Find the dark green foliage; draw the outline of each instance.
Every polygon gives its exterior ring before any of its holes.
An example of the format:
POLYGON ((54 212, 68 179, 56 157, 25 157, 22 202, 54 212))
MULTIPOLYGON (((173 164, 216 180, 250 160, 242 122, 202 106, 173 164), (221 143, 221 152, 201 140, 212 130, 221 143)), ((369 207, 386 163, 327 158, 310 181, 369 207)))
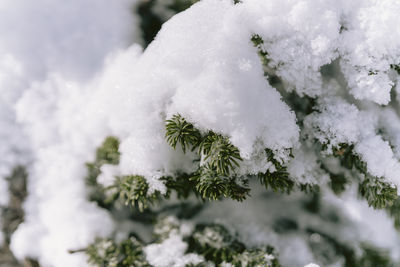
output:
POLYGON ((210 265, 205 262, 203 262, 196 264, 190 263, 185 265, 185 267, 209 267, 210 265))
POLYGON ((131 237, 119 243, 116 242, 111 239, 98 239, 86 249, 86 253, 88 256, 88 262, 90 266, 101 267, 150 267, 150 266, 145 259, 142 249, 143 244, 135 237, 131 236, 131 237))
MULTIPOLYGON (((210 263, 220 267, 220 263, 229 263, 236 267, 248 266, 253 267, 259 266, 276 267, 280 266, 273 248, 268 246, 264 247, 246 249, 245 245, 238 240, 235 235, 219 224, 197 224, 192 232, 187 232, 184 240, 188 245, 187 253, 194 253, 203 256, 207 262, 186 265, 186 266, 207 267, 210 263)), ((143 246, 149 245, 132 236, 118 243, 111 239, 96 239, 96 241, 85 249, 73 252, 85 251, 88 256, 88 260, 90 266, 113 266, 117 267, 146 266, 151 266, 146 260, 143 251, 143 246)), ((161 243, 173 235, 181 235, 182 222, 173 216, 159 216, 154 223, 153 236, 156 238, 149 244, 161 243)))
POLYGON ((124 201, 126 205, 130 204, 135 207, 141 212, 152 204, 161 198, 161 194, 157 191, 149 195, 149 186, 147 182, 143 176, 132 175, 130 176, 125 176, 117 178, 116 187, 116 191, 119 195, 119 198, 124 201))
MULTIPOLYGON (((332 236, 320 230, 308 228, 304 230, 308 240, 309 246, 317 262, 322 266, 331 266, 331 264, 341 259, 342 264, 339 266, 350 267, 364 267, 369 266, 390 267, 394 266, 391 261, 390 256, 387 252, 381 249, 362 243, 360 247, 355 247, 347 242, 340 241, 336 236, 332 236)), ((325 219, 330 220, 330 217, 325 219)))
POLYGON ((130 205, 142 212, 149 207, 156 201, 161 200, 162 197, 169 198, 172 192, 175 191, 178 198, 188 198, 191 192, 195 192, 195 183, 190 179, 191 175, 183 173, 175 176, 177 177, 163 177, 159 179, 164 181, 167 187, 167 192, 164 197, 157 191, 148 195, 149 186, 145 178, 141 176, 133 175, 119 177, 115 177, 114 184, 106 188, 97 183, 97 178, 101 173, 100 169, 103 164, 118 164, 120 154, 118 150, 119 146, 119 142, 117 138, 113 137, 107 137, 101 146, 97 149, 95 161, 87 164, 89 174, 86 179, 90 190, 90 199, 98 203, 102 208, 111 209, 114 205, 116 201, 123 201, 126 205, 130 205))
POLYGON ((174 0, 170 5, 169 3, 168 8, 177 12, 178 13, 188 8, 192 5, 199 1, 200 0, 174 0))
POLYGON ((306 183, 304 184, 298 184, 298 188, 301 189, 299 190, 307 194, 313 193, 317 193, 321 190, 320 189, 319 185, 315 184, 312 184, 306 183))
POLYGON ((257 34, 253 34, 251 38, 251 41, 258 51, 258 54, 261 60, 263 65, 265 66, 269 63, 268 54, 264 47, 264 42, 261 36, 257 34))
POLYGON ((400 64, 391 64, 390 67, 390 68, 394 69, 400 76, 400 64))
POLYGON ((309 114, 313 112, 316 104, 316 100, 317 99, 306 96, 301 96, 301 97, 295 92, 290 92, 285 99, 286 101, 292 109, 296 111, 296 117, 299 118, 299 116, 302 120, 304 116, 309 114))
POLYGON ((400 231, 400 197, 396 197, 398 198, 392 203, 394 204, 386 208, 393 219, 394 221, 394 225, 396 228, 396 229, 400 231))
MULTIPOLYGON (((224 197, 228 197, 240 201, 244 200, 249 194, 250 190, 247 177, 238 177, 233 173, 235 168, 239 166, 239 161, 242 161, 238 148, 231 144, 228 138, 210 131, 206 135, 201 135, 200 131, 178 114, 174 116, 166 122, 166 138, 169 143, 174 149, 179 142, 184 152, 187 147, 198 148, 199 158, 202 158, 203 163, 193 175, 190 180, 194 182, 195 187, 199 195, 205 199, 216 200, 224 197)), ((266 149, 268 160, 272 162, 275 166, 275 172, 269 171, 259 174, 258 176, 262 184, 276 192, 291 192, 294 186, 294 181, 290 179, 286 167, 281 164, 275 159, 272 150, 266 149)), ((313 185, 301 185, 301 190, 308 192, 316 189, 313 185)), ((253 40, 257 43, 257 37, 253 40)))
POLYGON ((303 206, 304 204, 304 209, 311 213, 315 213, 316 214, 320 212, 321 208, 320 201, 321 197, 319 192, 314 192, 310 194, 308 199, 305 200, 303 206))
POLYGON ((268 171, 265 173, 259 173, 258 176, 262 184, 265 185, 266 189, 271 188, 275 192, 289 193, 293 190, 294 186, 294 181, 289 178, 289 174, 287 171, 287 167, 283 165, 276 160, 272 151, 268 149, 266 149, 267 156, 269 161, 273 163, 275 167, 275 172, 268 171))
POLYGON ((11 240, 11 235, 17 228, 20 223, 23 222, 25 216, 23 207, 23 203, 27 195, 27 179, 28 175, 25 168, 21 166, 16 166, 13 170, 10 176, 6 177, 8 184, 9 198, 8 205, 1 207, 2 222, 1 223, 2 230, 5 234, 5 241, 8 245, 11 240))
POLYGON ((145 47, 151 43, 160 29, 162 25, 168 18, 157 13, 157 6, 164 6, 168 13, 171 13, 171 15, 178 13, 190 7, 190 6, 195 3, 199 0, 176 0, 172 1, 158 0, 142 0, 138 6, 137 12, 140 17, 140 25, 143 39, 145 43, 144 45, 145 47))
POLYGON ((88 185, 93 186, 97 184, 97 177, 101 174, 100 169, 102 165, 106 164, 110 164, 115 165, 119 163, 120 152, 118 151, 119 147, 119 140, 114 137, 107 137, 100 147, 96 150, 96 157, 94 162, 86 164, 88 169, 88 175, 86 179, 88 185))
MULTIPOLYGON (((147 182, 144 177, 135 175, 116 177, 113 185, 106 188, 97 183, 97 178, 101 173, 100 169, 103 164, 118 164, 120 155, 119 150, 119 140, 114 137, 107 137, 100 147, 96 150, 96 160, 91 163, 87 163, 88 173, 86 180, 90 190, 90 199, 98 203, 102 207, 110 210, 116 200, 121 200, 127 205, 129 204, 142 212, 150 206, 156 201, 161 199, 161 194, 157 191, 151 194, 148 194, 149 187, 147 182)), ((168 191, 165 197, 168 198, 172 190, 176 191, 178 198, 187 198, 191 192, 193 192, 195 186, 187 174, 181 174, 174 177, 164 177, 160 179, 165 181, 168 191)))
POLYGON ((203 160, 210 164, 211 167, 216 169, 217 172, 221 174, 229 174, 231 169, 239 165, 238 162, 242 160, 238 149, 230 143, 228 138, 210 131, 204 136, 201 135, 200 131, 196 129, 193 125, 185 120, 181 115, 177 114, 172 117, 171 119, 166 121, 166 138, 168 143, 175 149, 178 143, 181 145, 183 151, 185 152, 187 147, 192 147, 192 149, 199 147, 198 154, 204 156, 203 160))
POLYGON ((263 184, 266 188, 267 189, 271 189, 275 192, 287 193, 288 194, 293 191, 294 185, 294 181, 289 178, 288 174, 285 169, 286 168, 281 168, 274 171, 276 172, 271 172, 267 171, 266 173, 262 173, 258 174, 261 184, 263 184))
POLYGON ((278 233, 288 233, 291 231, 293 231, 298 230, 298 226, 297 222, 289 218, 281 217, 283 218, 278 218, 274 223, 272 227, 273 227, 274 231, 278 233))
POLYGON ((18 267, 23 266, 39 267, 39 263, 35 259, 29 258, 25 258, 23 263, 17 260, 10 249, 10 244, 12 235, 18 227, 23 221, 25 216, 23 204, 27 195, 27 186, 28 174, 24 166, 15 166, 9 176, 5 177, 8 185, 8 202, 4 206, 0 206, 0 211, 1 219, 0 223, 3 236, 3 240, 0 246, 0 266, 18 267))
POLYGON ((386 251, 364 244, 362 247, 363 253, 361 257, 358 261, 358 265, 356 266, 365 267, 393 267, 395 266, 391 261, 389 253, 386 251))
POLYGON ((255 249, 247 250, 241 253, 235 254, 233 255, 233 259, 231 263, 236 267, 240 267, 244 266, 249 267, 279 267, 281 266, 278 261, 275 257, 274 255, 273 248, 269 247, 268 247, 264 249, 255 249))
POLYGON ((366 174, 367 172, 367 167, 366 165, 357 154, 354 153, 354 145, 350 145, 343 143, 338 146, 333 148, 333 154, 334 156, 339 158, 342 166, 350 170, 354 168, 361 173, 366 174))
MULTIPOLYGON (((359 185, 359 192, 362 197, 366 199, 369 205, 376 209, 381 209, 392 206, 394 202, 397 198, 397 190, 396 186, 387 182, 382 178, 372 176, 368 173, 366 163, 362 161, 360 157, 354 153, 354 145, 341 144, 338 148, 333 148, 333 155, 339 158, 342 166, 348 169, 357 171, 360 177, 365 177, 359 185)), ((339 190, 342 185, 339 184, 345 184, 344 177, 339 176, 333 177, 330 178, 338 178, 339 190)))
POLYGON ((347 184, 349 184, 349 182, 344 173, 343 172, 335 173, 331 172, 328 167, 324 165, 326 164, 321 163, 320 166, 322 170, 329 174, 330 180, 329 184, 331 189, 336 195, 340 195, 341 193, 345 191, 347 184))
POLYGON ((248 181, 243 178, 240 186, 237 182, 239 180, 235 177, 225 176, 217 173, 219 172, 211 167, 212 166, 207 165, 199 168, 199 169, 191 179, 196 182, 196 189, 199 193, 201 197, 205 199, 216 200, 222 197, 229 197, 235 200, 241 201, 245 199, 249 194, 250 189, 248 186, 248 181))
POLYGON ((172 117, 171 119, 166 121, 166 138, 168 143, 175 149, 178 142, 181 146, 184 153, 187 147, 191 147, 193 148, 197 147, 200 143, 201 139, 201 135, 199 131, 190 123, 185 120, 181 115, 177 114, 172 117))
POLYGON ((195 190, 196 182, 192 179, 190 178, 194 175, 183 173, 182 174, 178 174, 174 177, 169 176, 167 177, 163 177, 160 179, 164 181, 168 191, 167 194, 168 197, 171 193, 171 191, 175 192, 177 197, 180 199, 187 199, 191 193, 193 193, 198 194, 195 190))
POLYGON ((330 185, 332 190, 335 194, 339 194, 343 192, 346 188, 346 185, 348 182, 344 174, 340 173, 341 174, 336 174, 330 173, 330 180, 331 178, 330 185))
POLYGON ((327 265, 338 258, 343 256, 344 260, 343 267, 363 267, 358 265, 355 251, 345 243, 342 243, 336 240, 336 238, 329 235, 323 232, 313 229, 307 229, 307 231, 310 236, 309 241, 309 245, 314 255, 318 261, 323 263, 327 265))
POLYGON ((201 224, 196 226, 195 230, 188 240, 189 244, 189 252, 193 252, 204 256, 206 260, 213 262, 218 266, 222 263, 229 263, 236 267, 248 266, 251 267, 261 266, 272 267, 279 267, 280 265, 275 255, 273 247, 265 247, 246 249, 245 245, 242 243, 223 226, 219 224, 213 224, 203 225, 201 224))
POLYGON ((224 262, 231 262, 235 254, 243 252, 245 250, 245 246, 240 242, 235 239, 229 232, 226 228, 221 225, 217 224, 213 224, 209 225, 197 225, 196 229, 192 235, 189 239, 189 252, 195 252, 205 257, 205 259, 213 262, 217 264, 224 262))
POLYGON ((376 209, 382 209, 392 205, 397 198, 397 188, 393 185, 386 182, 382 179, 370 176, 367 176, 361 184, 360 183, 359 191, 362 197, 363 197, 367 200, 369 205, 376 209))
POLYGON ((235 179, 231 178, 228 184, 227 185, 227 191, 230 193, 226 194, 232 199, 237 201, 241 201, 245 200, 247 196, 250 196, 250 190, 249 186, 248 181, 246 178, 242 177, 240 183, 235 179))
POLYGON ((239 165, 238 161, 241 161, 240 153, 238 149, 229 142, 228 138, 222 136, 222 135, 209 132, 203 139, 201 143, 200 142, 199 152, 205 156, 203 160, 208 163, 208 164, 211 169, 215 169, 218 174, 229 175, 230 171, 236 166, 240 166, 239 165))
POLYGON ((119 163, 119 160, 120 154, 118 150, 119 148, 119 140, 114 137, 110 136, 105 139, 105 140, 101 146, 97 149, 96 154, 96 163, 100 165, 105 164, 110 164, 115 165, 119 163))
MULTIPOLYGON (((171 176, 162 177, 167 189, 165 196, 157 191, 149 195, 149 185, 144 177, 136 175, 117 177, 114 185, 103 189, 103 194, 113 201, 120 200, 135 207, 140 211, 151 212, 148 222, 152 222, 158 215, 175 213, 179 207, 166 205, 157 211, 147 209, 154 203, 171 197, 174 191, 179 199, 187 199, 192 193, 204 199, 216 200, 226 198, 242 201, 249 195, 248 176, 238 176, 236 170, 241 160, 239 150, 229 142, 229 138, 210 131, 206 133, 201 132, 179 115, 176 115, 166 122, 166 139, 173 148, 180 145, 185 153, 190 150, 198 154, 198 170, 190 174, 182 173, 171 176)), ((189 243, 187 253, 197 253, 217 266, 222 263, 229 263, 235 266, 280 266, 271 248, 248 248, 220 224, 198 224, 191 235, 185 237, 184 241, 189 243)), ((281 234, 289 233, 293 231, 311 234, 318 234, 323 243, 309 243, 310 247, 324 264, 332 263, 337 259, 343 257, 346 266, 391 266, 388 257, 376 249, 367 248, 360 258, 353 248, 339 242, 335 238, 316 230, 302 229, 297 222, 289 218, 283 217, 272 225, 272 229, 281 234)), ((387 207, 389 212, 396 218, 399 208, 395 205, 388 209, 397 199, 397 189, 380 179, 368 175, 365 163, 353 152, 354 145, 342 144, 333 150, 333 155, 339 159, 342 166, 366 177, 360 187, 360 194, 375 208, 387 207)), ((290 193, 295 187, 308 194, 315 196, 306 204, 308 211, 316 215, 322 210, 319 204, 319 187, 309 184, 296 184, 290 177, 286 166, 274 157, 273 150, 265 149, 267 158, 274 166, 274 171, 258 174, 261 183, 275 192, 290 193)), ((91 259, 102 264, 96 266, 149 266, 143 257, 141 246, 132 246, 132 241, 125 240, 118 244, 112 241, 106 260, 88 248, 87 253, 92 253, 91 259), (119 261, 118 265, 106 261, 111 259, 115 263, 117 259, 124 259, 126 263, 119 261)), ((163 216, 155 222, 153 242, 162 242, 173 233, 179 234, 181 223, 175 217, 163 216)), ((119 159, 118 142, 107 141, 98 151, 92 167, 99 172, 102 164, 117 164, 119 159)), ((347 182, 343 173, 333 174, 328 171, 331 176, 331 187, 335 193, 343 191, 347 182)), ((195 209, 189 212, 191 218, 199 209, 195 209)), ((200 264, 190 266, 206 266, 204 262, 200 264)), ((334 218, 332 222, 340 219, 334 218)))
POLYGON ((360 248, 362 253, 360 254, 358 249, 351 247, 347 244, 340 241, 335 237, 319 231, 309 229, 307 230, 311 235, 317 235, 319 238, 310 238, 309 244, 316 259, 323 263, 322 267, 334 261, 339 257, 344 257, 343 267, 370 267, 374 266, 385 267, 392 267, 394 266, 390 259, 390 255, 385 251, 375 247, 362 243, 360 248))
POLYGON ((177 188, 178 196, 186 196, 190 193, 189 186, 196 189, 196 193, 204 199, 216 200, 222 197, 229 197, 233 199, 241 201, 245 199, 249 194, 248 180, 244 178, 238 178, 233 172, 235 168, 239 166, 239 161, 242 161, 238 148, 231 144, 228 138, 210 131, 203 135, 190 123, 178 114, 173 116, 171 119, 166 121, 166 140, 174 149, 179 143, 185 153, 187 147, 194 149, 198 147, 197 152, 199 157, 203 162, 202 166, 199 165, 198 170, 190 176, 189 183, 187 180, 167 178, 167 187, 177 188))
POLYGON ((86 178, 86 182, 90 190, 89 197, 91 201, 95 201, 98 205, 104 208, 110 208, 110 202, 106 200, 107 198, 104 193, 104 188, 97 183, 97 178, 101 173, 100 168, 105 164, 110 164, 115 165, 119 163, 119 159, 120 155, 119 150, 119 139, 110 136, 105 139, 101 146, 97 149, 96 153, 96 157, 94 162, 88 163, 86 165, 88 172, 88 174, 86 178))
POLYGON ((158 217, 154 226, 153 234, 157 241, 161 242, 169 237, 172 232, 179 232, 180 224, 179 220, 176 217, 172 216, 161 216, 159 217, 158 217))
POLYGON ((199 193, 204 199, 216 200, 220 198, 225 195, 227 190, 226 186, 227 182, 227 177, 222 177, 218 175, 215 171, 207 167, 201 167, 191 179, 196 182, 196 189, 199 193))

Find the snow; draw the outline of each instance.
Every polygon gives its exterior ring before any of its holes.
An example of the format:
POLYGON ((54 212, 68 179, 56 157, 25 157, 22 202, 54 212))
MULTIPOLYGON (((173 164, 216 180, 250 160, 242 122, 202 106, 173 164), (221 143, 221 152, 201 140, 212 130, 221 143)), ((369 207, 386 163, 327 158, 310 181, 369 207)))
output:
POLYGON ((361 2, 359 8, 353 9, 345 18, 348 30, 344 31, 340 49, 344 60, 342 62, 343 72, 351 88, 350 92, 358 99, 368 100, 373 101, 379 104, 387 104, 390 100, 390 91, 394 84, 388 75, 390 64, 399 64, 400 58, 400 34, 396 25, 400 24, 400 19, 398 15, 400 11, 400 6, 397 0, 387 0, 383 1, 373 0, 369 1, 361 2), (377 74, 370 75, 370 70, 377 74))
POLYGON ((384 140, 382 135, 376 134, 382 128, 391 133, 391 139, 394 139, 394 144, 396 144, 399 133, 394 133, 394 129, 399 122, 399 117, 392 112, 390 108, 371 106, 357 108, 354 104, 351 104, 342 99, 326 97, 319 105, 319 113, 313 113, 305 118, 305 126, 311 131, 310 135, 317 139, 321 143, 327 145, 327 152, 332 153, 333 146, 337 148, 342 144, 354 145, 354 152, 361 157, 361 160, 366 163, 368 172, 374 176, 387 178, 391 182, 400 186, 400 164, 388 141, 384 140), (391 123, 384 122, 385 116, 391 116, 391 123), (381 122, 378 121, 381 116, 381 122))
MULTIPOLYGON (((321 238, 318 234, 310 234, 308 230, 312 229, 335 238, 339 242, 358 251, 360 244, 367 243, 373 244, 381 249, 387 249, 392 259, 398 262, 400 258, 398 247, 400 246, 400 235, 394 227, 392 218, 383 210, 375 210, 369 207, 366 201, 358 198, 357 188, 353 186, 342 195, 337 196, 325 188, 321 193, 321 206, 322 214, 307 213, 303 208, 305 196, 299 193, 292 193, 288 195, 265 193, 263 188, 257 188, 253 183, 252 190, 252 197, 242 202, 227 200, 210 205, 194 218, 195 222, 217 222, 238 231, 238 238, 249 247, 267 245, 272 245, 278 254, 278 259, 283 266, 304 266, 311 262, 319 263, 317 256, 310 251, 309 242, 313 240, 319 242, 321 238), (293 231, 276 232, 273 228, 279 218, 284 218, 295 221, 298 229, 293 231), (333 222, 329 214, 335 212, 340 223, 333 222)), ((326 246, 326 242, 317 243, 319 247, 326 246)), ((337 263, 344 259, 337 257, 337 263)), ((333 265, 328 266, 343 266, 343 264, 333 265)))
POLYGON ((196 254, 192 253, 185 254, 188 244, 181 239, 183 238, 179 235, 171 235, 168 239, 164 240, 161 244, 151 244, 145 247, 144 251, 146 255, 146 260, 151 264, 156 267, 183 267, 189 264, 198 264, 204 262, 204 258, 196 254))
MULTIPOLYGON (((396 185, 400 186, 400 122, 396 100, 390 101, 390 91, 398 82, 398 75, 390 70, 390 64, 400 64, 400 4, 397 0, 333 1, 311 0, 247 1, 237 4, 227 0, 204 0, 167 21, 155 39, 146 50, 141 49, 137 21, 131 7, 137 1, 75 0, 62 4, 56 1, 40 0, 30 3, 20 0, 0 0, 0 154, 0 204, 5 205, 8 200, 5 179, 15 165, 28 165, 29 177, 28 199, 25 204, 25 221, 12 237, 11 247, 17 258, 37 257, 43 266, 86 266, 83 254, 68 254, 68 249, 79 249, 86 246, 97 236, 105 236, 115 230, 115 225, 108 213, 87 200, 84 179, 86 174, 85 163, 93 160, 96 148, 109 135, 119 137, 121 157, 119 166, 102 166, 101 184, 111 185, 114 175, 143 175, 149 183, 151 191, 165 192, 165 185, 158 179, 162 176, 195 171, 194 154, 172 149, 165 141, 165 120, 178 113, 203 131, 211 130, 224 135, 240 150, 243 161, 237 171, 241 174, 253 174, 273 168, 265 158, 265 147, 274 151, 279 161, 287 165, 290 175, 298 183, 326 184, 327 176, 319 167, 319 156, 302 139, 306 135, 328 145, 327 154, 332 153, 332 148, 344 143, 354 146, 354 151, 366 162, 369 174, 384 177, 396 185), (303 127, 281 96, 293 91, 302 96, 319 97, 314 112, 305 118, 303 127), (263 48, 268 54, 268 64, 264 67, 250 38, 257 33, 264 41, 263 48), (341 69, 328 78, 321 74, 321 67, 337 61, 341 69), (283 82, 279 91, 268 83, 266 76, 277 75, 283 82), (292 148, 294 159, 288 155, 292 148)), ((165 259, 172 259, 168 266, 181 266, 188 262, 201 260, 198 255, 184 256, 186 245, 178 234, 159 244, 150 245, 145 249, 148 260, 156 266, 166 266, 165 259)), ((272 243, 282 250, 286 246, 296 251, 302 265, 313 261, 311 252, 304 247, 304 240, 295 237, 280 241, 274 235, 272 243)), ((397 239, 387 246, 396 250, 397 239)), ((266 237, 252 233, 254 239, 266 237)), ((345 204, 363 210, 359 205, 345 204)), ((377 233, 372 241, 380 240, 377 233)), ((389 231, 382 236, 395 235, 389 231)))
MULTIPOLYGON (((113 223, 108 214, 86 200, 84 179, 84 163, 90 150, 99 144, 95 143, 73 147, 73 132, 80 145, 86 141, 73 123, 77 116, 76 112, 63 114, 62 109, 75 108, 75 99, 68 97, 74 89, 64 81, 65 77, 81 85, 99 71, 106 55, 112 51, 126 47, 133 37, 135 21, 129 10, 134 1, 126 0, 109 3, 108 1, 78 0, 67 2, 41 0, 30 3, 21 0, 0 2, 0 34, 2 38, 0 46, 0 151, 3 156, 0 165, 0 181, 18 164, 27 165, 29 173, 28 189, 29 195, 25 205, 25 221, 12 237, 11 248, 18 260, 28 256, 39 259, 42 266, 86 266, 85 256, 68 254, 68 249, 79 249, 93 241, 95 236, 109 234, 113 223)), ((2 181, 1 193, 5 190, 2 181)), ((75 95, 79 100, 79 93, 75 95)))
POLYGON ((97 178, 97 182, 105 187, 112 186, 115 181, 115 177, 118 176, 119 176, 119 170, 117 166, 109 164, 104 164, 100 169, 101 173, 97 178))
POLYGON ((318 163, 318 159, 316 154, 312 150, 308 149, 304 146, 303 146, 293 152, 294 158, 289 162, 288 167, 288 172, 291 178, 301 184, 321 184, 319 185, 325 184, 329 181, 329 177, 320 167, 318 163))

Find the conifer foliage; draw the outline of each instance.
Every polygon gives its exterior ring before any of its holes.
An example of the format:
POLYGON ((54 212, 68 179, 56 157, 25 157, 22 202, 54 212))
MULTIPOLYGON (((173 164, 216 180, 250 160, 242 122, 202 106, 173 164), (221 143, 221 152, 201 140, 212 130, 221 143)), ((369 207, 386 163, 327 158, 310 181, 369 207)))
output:
POLYGON ((262 267, 337 267, 400 266, 400 33, 400 4, 398 0, 357 0, 353 1, 283 0, 71 0, 63 4, 45 0, 23 3, 19 0, 4 0, 0 5, 0 135, 0 265, 47 267, 262 267))

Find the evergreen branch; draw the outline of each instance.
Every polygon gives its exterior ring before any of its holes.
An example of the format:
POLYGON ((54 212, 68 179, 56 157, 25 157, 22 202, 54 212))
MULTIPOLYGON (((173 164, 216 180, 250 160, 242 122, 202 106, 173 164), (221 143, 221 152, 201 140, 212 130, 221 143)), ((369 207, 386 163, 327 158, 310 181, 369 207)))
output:
POLYGON ((232 177, 224 176, 218 173, 215 168, 208 164, 208 165, 201 167, 194 175, 191 179, 196 182, 196 189, 199 193, 201 197, 205 199, 216 200, 222 197, 229 197, 235 200, 240 201, 244 200, 249 194, 250 189, 248 186, 248 181, 245 179, 243 179, 242 185, 238 185, 236 177, 232 177))
POLYGON ((105 164, 109 164, 116 165, 120 162, 119 161, 120 154, 118 150, 119 148, 119 141, 116 137, 108 136, 99 148, 97 149, 96 154, 96 163, 101 164, 99 165, 105 164))
POLYGON ((224 262, 231 262, 235 254, 243 252, 245 250, 245 246, 234 238, 225 227, 219 224, 213 224, 209 225, 197 225, 195 231, 189 239, 189 251, 199 253, 197 254, 203 255, 205 259, 213 262, 217 264, 224 262))
POLYGON ((169 144, 175 149, 178 143, 181 145, 183 152, 185 152, 187 147, 193 146, 191 147, 193 148, 197 147, 201 139, 201 134, 192 124, 188 122, 180 115, 176 113, 171 119, 166 121, 166 132, 165 136, 169 144))
POLYGON ((400 75, 400 64, 392 64, 391 63, 390 68, 393 69, 400 75))
POLYGON ((190 178, 194 175, 193 174, 189 174, 183 173, 182 174, 178 174, 174 177, 168 176, 160 178, 160 179, 164 181, 166 186, 168 190, 167 195, 168 196, 170 195, 172 191, 176 192, 178 198, 181 199, 187 199, 192 192, 194 192, 197 196, 197 192, 195 189, 196 184, 194 180, 190 178))
POLYGON ((258 54, 264 66, 267 66, 270 60, 268 58, 268 52, 265 50, 264 45, 264 41, 261 36, 257 34, 253 34, 251 38, 251 41, 258 51, 258 54))
POLYGON ((203 160, 210 164, 211 167, 216 169, 217 172, 224 175, 229 175, 231 169, 239 165, 238 161, 241 161, 240 153, 237 147, 236 147, 230 143, 228 138, 222 136, 222 135, 209 132, 205 137, 200 144, 199 149, 199 153, 206 155, 203 160))
POLYGON ((135 207, 141 212, 148 208, 153 203, 161 198, 161 194, 157 191, 151 194, 148 194, 149 186, 147 182, 143 176, 133 175, 127 176, 119 177, 116 184, 117 190, 118 195, 119 193, 119 198, 124 201, 125 205, 130 204, 135 207))
POLYGON ((94 243, 88 246, 86 250, 86 254, 88 255, 88 260, 89 266, 98 267, 125 267, 123 266, 151 267, 151 265, 146 261, 145 256, 142 250, 143 245, 136 237, 132 236, 131 237, 118 243, 110 239, 96 239, 94 243))
POLYGON ((176 217, 172 216, 161 216, 159 217, 158 217, 155 224, 154 225, 153 234, 155 238, 158 242, 161 242, 168 238, 172 233, 178 233, 181 225, 179 221, 176 217))
POLYGON ((392 206, 397 198, 397 188, 393 185, 385 181, 381 178, 371 177, 373 176, 367 176, 361 184, 360 183, 359 190, 361 196, 365 198, 368 202, 369 206, 371 206, 375 209, 381 209, 390 206, 392 206))
POLYGON ((293 189, 295 184, 293 180, 289 178, 289 174, 286 166, 284 166, 275 159, 272 150, 266 149, 267 156, 269 161, 273 163, 275 167, 275 172, 268 171, 264 173, 258 173, 258 177, 261 183, 261 184, 265 185, 266 189, 271 188, 275 192, 290 193, 293 189))
POLYGON ((317 193, 321 190, 320 189, 319 185, 315 184, 303 183, 305 184, 298 184, 298 187, 300 190, 301 191, 308 194, 313 193, 317 193))
POLYGON ((354 152, 354 145, 352 144, 350 145, 345 143, 341 143, 338 147, 333 147, 333 155, 338 158, 339 158, 342 166, 352 171, 353 167, 361 173, 366 174, 367 172, 367 167, 366 163, 362 161, 360 157, 354 152))
POLYGON ((226 194, 226 182, 223 180, 227 177, 221 177, 214 171, 210 168, 206 166, 207 167, 201 167, 194 175, 191 179, 196 182, 196 189, 199 193, 201 197, 205 199, 217 200, 226 194))
POLYGON ((109 209, 112 203, 108 200, 106 196, 104 187, 97 182, 97 178, 101 173, 100 168, 105 164, 110 164, 115 165, 119 164, 120 153, 119 152, 119 140, 115 137, 110 136, 105 139, 100 147, 96 151, 96 157, 94 162, 86 163, 86 168, 88 173, 85 179, 86 183, 89 188, 89 199, 97 203, 101 207, 109 209))
POLYGON ((281 169, 279 170, 274 171, 276 172, 271 172, 267 171, 266 173, 259 173, 258 176, 260 180, 260 183, 264 185, 267 189, 271 188, 274 192, 278 192, 285 193, 289 194, 293 190, 294 186, 294 181, 289 178, 288 174, 285 169, 281 169))
POLYGON ((387 207, 386 206, 387 210, 393 219, 394 221, 394 225, 397 230, 400 230, 400 197, 397 197, 397 198, 391 206, 387 207))
POLYGON ((234 266, 238 266, 257 267, 261 266, 270 267, 279 267, 281 266, 278 261, 274 255, 274 249, 271 247, 267 247, 265 248, 261 248, 246 250, 241 253, 233 254, 233 259, 231 263, 234 266))
POLYGON ((252 249, 246 249, 246 246, 242 243, 221 224, 199 224, 192 235, 190 236, 188 241, 189 245, 188 251, 203 255, 205 259, 214 263, 218 266, 223 266, 219 264, 226 264, 229 266, 236 266, 240 267, 243 266, 256 267, 260 266, 273 267, 279 267, 280 265, 275 255, 273 247, 264 247, 252 249))

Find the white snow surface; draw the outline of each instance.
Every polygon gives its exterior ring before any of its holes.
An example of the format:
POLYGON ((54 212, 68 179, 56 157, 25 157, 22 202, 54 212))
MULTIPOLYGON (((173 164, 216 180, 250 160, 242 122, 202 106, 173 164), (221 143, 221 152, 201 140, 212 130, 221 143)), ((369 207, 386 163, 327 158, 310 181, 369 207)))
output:
POLYGON ((204 262, 204 258, 202 256, 192 253, 185 254, 188 247, 188 244, 182 240, 182 236, 176 234, 172 234, 165 240, 159 244, 151 244, 145 247, 144 250, 146 257, 147 261, 151 264, 156 267, 183 267, 189 264, 198 264, 204 262))
MULTIPOLYGON (((137 43, 128 47, 138 36, 137 23, 131 8, 135 1, 75 0, 67 2, 40 0, 30 3, 20 0, 0 0, 0 153, 5 156, 0 163, 0 204, 7 204, 5 177, 16 164, 29 164, 29 195, 25 205, 26 218, 12 238, 11 247, 17 258, 31 257, 38 258, 42 266, 86 266, 84 254, 68 254, 68 249, 80 249, 92 241, 95 236, 107 235, 114 230, 114 224, 108 213, 87 200, 84 179, 86 174, 85 163, 93 159, 95 150, 106 136, 113 135, 120 139, 121 161, 115 169, 105 167, 102 182, 112 183, 112 173, 144 175, 150 185, 150 190, 165 191, 165 186, 158 178, 179 171, 192 172, 195 167, 191 157, 169 147, 164 138, 165 120, 177 112, 202 130, 212 130, 227 136, 239 150, 245 162, 239 171, 253 174, 268 169, 271 164, 261 159, 264 147, 273 150, 283 163, 288 162, 291 174, 298 182, 325 183, 324 174, 318 167, 316 156, 302 146, 296 116, 281 99, 281 94, 267 82, 262 64, 250 39, 253 34, 259 34, 264 40, 263 48, 268 52, 268 67, 283 80, 284 90, 319 98, 318 113, 307 116, 304 127, 321 142, 329 140, 331 147, 343 143, 355 144, 355 150, 367 164, 368 170, 372 175, 383 176, 396 185, 400 185, 399 147, 400 143, 400 119, 393 106, 379 107, 375 104, 389 104, 390 91, 399 78, 389 65, 400 63, 400 2, 396 0, 336 1, 310 0, 248 0, 236 5, 227 0, 204 0, 172 18, 164 25, 154 41, 144 52, 137 43), (320 69, 335 60, 339 61, 344 79, 336 92, 321 74, 320 69), (293 147, 295 159, 291 160, 286 151, 293 147), (382 127, 384 134, 377 133, 382 127)), ((170 237, 177 250, 169 252, 161 249, 162 244, 147 246, 147 254, 162 253, 182 254, 179 237, 170 237)), ((302 247, 302 240, 275 242, 278 248, 289 243, 291 247, 302 247)), ((310 252, 298 250, 304 264, 313 261, 310 252)), ((395 251, 397 239, 387 246, 395 251)))
POLYGON ((79 115, 74 108, 80 105, 72 96, 81 99, 77 91, 71 90, 65 79, 72 80, 82 85, 99 71, 107 54, 114 50, 127 47, 134 36, 136 22, 130 11, 134 1, 130 0, 112 1, 100 0, 73 0, 69 2, 41 0, 30 2, 19 0, 1 0, 0 5, 0 150, 2 157, 0 165, 1 204, 5 204, 8 199, 3 178, 8 175, 13 167, 19 164, 27 166, 29 173, 28 189, 29 195, 25 205, 25 222, 19 226, 12 239, 11 248, 17 258, 22 259, 27 256, 38 258, 42 266, 86 266, 85 256, 81 254, 70 255, 67 249, 79 249, 93 241, 95 236, 108 234, 112 229, 112 223, 107 213, 86 200, 86 191, 84 181, 85 171, 83 163, 92 156, 91 149, 95 148, 96 135, 88 142, 79 125, 79 115), (16 112, 17 101, 18 105, 18 123, 16 112))

